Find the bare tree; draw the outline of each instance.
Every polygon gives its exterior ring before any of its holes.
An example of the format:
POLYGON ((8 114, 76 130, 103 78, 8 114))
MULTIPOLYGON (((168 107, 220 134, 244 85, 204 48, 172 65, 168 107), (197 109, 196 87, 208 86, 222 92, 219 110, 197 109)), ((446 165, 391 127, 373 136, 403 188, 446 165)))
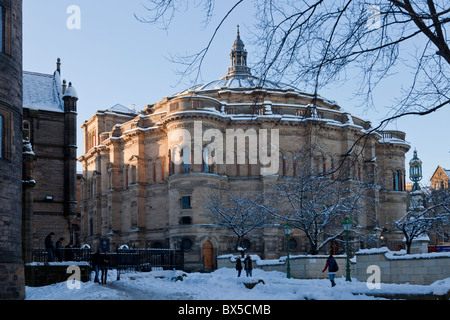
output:
POLYGON ((204 208, 208 210, 213 225, 218 229, 231 231, 236 236, 235 249, 242 247, 242 240, 247 236, 256 236, 267 223, 267 217, 261 207, 256 204, 260 202, 259 196, 255 193, 242 192, 238 191, 234 192, 230 190, 213 190, 206 195, 205 199, 204 208))
POLYGON ((441 190, 428 193, 423 197, 420 195, 423 191, 413 191, 411 205, 408 211, 403 217, 398 220, 393 222, 394 227, 399 230, 404 234, 406 249, 409 255, 412 243, 416 239, 423 236, 427 236, 432 232, 441 233, 441 231, 445 229, 446 223, 448 223, 450 212, 450 190, 441 190))
POLYGON ((316 254, 333 240, 339 241, 343 232, 342 223, 345 217, 349 217, 356 224, 362 215, 369 216, 373 209, 373 201, 371 192, 374 188, 374 184, 352 179, 344 174, 347 178, 339 179, 334 179, 330 173, 335 171, 325 172, 319 172, 319 168, 313 164, 312 149, 304 149, 295 157, 296 170, 295 176, 282 177, 273 187, 275 191, 264 204, 259 204, 268 214, 281 223, 290 222, 293 227, 303 231, 309 243, 311 254, 316 254))
MULTIPOLYGON (((313 0, 247 0, 253 2, 255 25, 250 28, 254 31, 254 44, 260 48, 258 62, 252 67, 262 79, 288 79, 294 84, 317 95, 322 88, 330 83, 345 82, 347 77, 358 78, 361 85, 355 93, 363 97, 362 101, 366 107, 373 107, 372 95, 376 87, 395 72, 399 66, 411 72, 411 81, 396 98, 397 103, 376 129, 383 127, 388 121, 408 115, 426 115, 450 104, 450 51, 446 29, 450 21, 450 8, 447 0, 425 0, 412 2, 408 0, 380 0, 375 2, 366 0, 339 0, 335 1, 313 0)), ((190 5, 201 6, 204 10, 204 23, 208 25, 215 11, 215 0, 200 0, 192 2, 184 0, 147 0, 147 16, 138 18, 143 22, 162 22, 167 28, 178 11, 188 9, 190 5)), ((243 0, 230 2, 228 11, 216 26, 208 44, 200 52, 187 56, 180 56, 177 61, 184 65, 184 75, 197 74, 193 79, 197 80, 204 59, 219 29, 231 13, 240 9, 243 0)))

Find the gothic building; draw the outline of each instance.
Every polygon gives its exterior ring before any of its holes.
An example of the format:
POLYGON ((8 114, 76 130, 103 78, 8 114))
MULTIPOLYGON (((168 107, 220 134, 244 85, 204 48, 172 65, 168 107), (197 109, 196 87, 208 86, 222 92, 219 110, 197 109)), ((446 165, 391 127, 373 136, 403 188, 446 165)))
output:
MULTIPOLYGON (((47 74, 23 71, 23 130, 24 140, 30 148, 29 152, 24 154, 25 159, 30 158, 24 167, 24 180, 26 184, 24 196, 24 226, 28 230, 23 233, 27 248, 42 248, 44 244, 44 239, 51 232, 55 232, 55 239, 64 238, 64 245, 70 242, 76 244, 79 227, 77 221, 76 174, 76 133, 77 103, 78 97, 75 89, 71 83, 67 84, 66 80, 61 80, 61 62, 58 58, 56 70, 53 74, 47 74)), ((28 262, 31 258, 29 250, 25 250, 24 259, 28 262)))
POLYGON ((449 188, 450 180, 450 170, 447 170, 438 165, 430 179, 431 189, 437 190, 441 189, 445 189, 449 188))
MULTIPOLYGON (((82 124, 84 135, 84 154, 78 160, 83 164, 82 195, 82 233, 84 242, 98 248, 99 239, 108 239, 112 250, 123 244, 138 248, 157 247, 184 249, 186 270, 214 269, 216 255, 234 251, 232 238, 229 232, 213 230, 209 214, 204 207, 204 198, 210 190, 233 190, 238 192, 267 193, 282 176, 295 176, 295 155, 308 143, 318 144, 320 151, 314 157, 314 169, 326 171, 337 167, 353 145, 357 149, 347 157, 353 165, 346 167, 346 178, 360 180, 371 178, 375 185, 371 219, 360 218, 359 225, 368 234, 404 214, 406 207, 405 176, 405 154, 410 148, 402 131, 373 132, 370 123, 346 112, 334 102, 302 92, 290 85, 260 79, 252 75, 247 63, 247 52, 238 32, 231 54, 231 65, 223 78, 194 86, 148 106, 137 114, 120 105, 99 111, 82 124), (269 132, 268 136, 252 140, 248 136, 239 150, 238 139, 231 138, 229 146, 224 138, 230 131, 248 133, 252 129, 256 132, 269 132), (279 132, 279 159, 262 159, 260 153, 271 149, 276 140, 273 132, 279 132), (217 145, 231 147, 232 151, 221 154, 217 145), (364 138, 364 144, 354 144, 359 138, 364 138), (256 153, 260 156, 256 159, 251 157, 256 153), (210 150, 212 141, 216 147, 210 150)), ((286 251, 286 239, 280 226, 273 225, 265 228, 263 238, 245 238, 246 249, 265 258, 273 258, 286 251)), ((304 235, 300 232, 293 232, 291 252, 303 253, 308 250, 304 235)), ((402 235, 384 234, 390 248, 402 241, 402 235)))
POLYGON ((22 229, 22 109, 22 0, 0 0, 0 275, 1 279, 0 292, 0 299, 21 299, 25 298, 24 275, 24 269, 22 257, 22 241, 21 237, 22 229))

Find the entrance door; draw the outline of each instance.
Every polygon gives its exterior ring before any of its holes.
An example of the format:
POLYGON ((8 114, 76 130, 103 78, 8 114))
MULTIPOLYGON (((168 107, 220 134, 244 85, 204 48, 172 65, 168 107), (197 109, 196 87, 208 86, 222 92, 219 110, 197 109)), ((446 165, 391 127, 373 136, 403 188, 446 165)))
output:
POLYGON ((202 249, 203 263, 204 269, 213 269, 213 246, 211 242, 209 241, 207 241, 203 244, 202 249))

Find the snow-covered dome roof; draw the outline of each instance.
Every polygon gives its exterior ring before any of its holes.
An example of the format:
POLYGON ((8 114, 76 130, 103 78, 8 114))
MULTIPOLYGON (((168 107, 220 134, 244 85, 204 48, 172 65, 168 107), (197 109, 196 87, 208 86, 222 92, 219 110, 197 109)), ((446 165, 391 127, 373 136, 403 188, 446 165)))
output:
POLYGON ((252 76, 246 77, 238 77, 224 78, 193 86, 174 95, 176 96, 194 92, 197 93, 208 91, 226 90, 229 89, 231 90, 236 89, 260 89, 277 90, 281 90, 285 91, 292 90, 298 91, 298 89, 293 86, 286 84, 282 83, 278 83, 271 81, 267 80, 263 81, 262 79, 252 76))
POLYGON ((273 81, 258 78, 252 75, 250 69, 247 65, 247 53, 243 42, 240 37, 238 25, 237 37, 235 41, 230 55, 231 57, 231 65, 228 69, 227 75, 220 79, 201 84, 198 84, 177 93, 173 96, 177 96, 186 94, 210 92, 222 90, 259 90, 295 91, 299 91, 296 87, 283 83, 277 83, 273 81))

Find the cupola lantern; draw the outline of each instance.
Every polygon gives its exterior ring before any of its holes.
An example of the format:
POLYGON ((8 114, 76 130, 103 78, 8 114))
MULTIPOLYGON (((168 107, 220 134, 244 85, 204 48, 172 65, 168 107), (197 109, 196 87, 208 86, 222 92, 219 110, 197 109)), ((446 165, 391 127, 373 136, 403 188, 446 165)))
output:
POLYGON ((414 150, 413 158, 411 159, 409 163, 410 167, 410 180, 413 182, 412 191, 420 190, 419 182, 422 178, 422 161, 418 158, 417 154, 417 150, 414 150))

